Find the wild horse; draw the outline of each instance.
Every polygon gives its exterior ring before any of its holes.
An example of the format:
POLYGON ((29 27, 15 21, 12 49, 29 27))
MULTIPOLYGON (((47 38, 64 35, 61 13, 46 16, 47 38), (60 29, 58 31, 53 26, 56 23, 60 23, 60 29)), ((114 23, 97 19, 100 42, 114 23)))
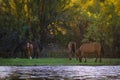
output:
POLYGON ((39 57, 39 53, 42 51, 42 47, 40 46, 39 45, 37 42, 33 41, 33 42, 24 41, 20 43, 16 48, 14 52, 16 54, 15 56, 17 57, 26 58, 30 58, 30 59, 34 58, 38 58, 39 57), (17 56, 18 52, 20 52, 20 55, 18 55, 17 56))
POLYGON ((68 43, 68 48, 69 52, 68 57, 69 55, 69 60, 71 60, 73 56, 74 58, 75 56, 76 46, 76 42, 71 41, 71 42, 68 43))
POLYGON ((32 59, 30 58, 34 57, 32 58, 38 58, 39 56, 39 54, 42 50, 43 49, 41 45, 39 45, 39 43, 35 41, 31 42, 27 42, 27 50, 28 58, 32 59))
POLYGON ((96 54, 96 57, 95 62, 97 62, 97 58, 99 57, 99 62, 101 62, 101 44, 98 42, 89 42, 91 43, 86 43, 82 44, 78 50, 76 52, 77 57, 81 63, 82 61, 82 57, 84 57, 85 59, 85 63, 87 60, 86 59, 87 54, 91 54, 92 53, 96 54))

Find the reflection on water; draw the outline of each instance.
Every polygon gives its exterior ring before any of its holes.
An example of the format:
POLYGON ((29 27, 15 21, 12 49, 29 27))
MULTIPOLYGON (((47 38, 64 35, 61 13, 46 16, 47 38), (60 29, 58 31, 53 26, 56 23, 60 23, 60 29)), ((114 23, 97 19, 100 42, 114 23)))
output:
POLYGON ((23 67, 15 67, 17 66, 9 67, 1 66, 0 69, 0 80, 120 80, 120 66, 31 66, 27 67, 29 66, 23 67))

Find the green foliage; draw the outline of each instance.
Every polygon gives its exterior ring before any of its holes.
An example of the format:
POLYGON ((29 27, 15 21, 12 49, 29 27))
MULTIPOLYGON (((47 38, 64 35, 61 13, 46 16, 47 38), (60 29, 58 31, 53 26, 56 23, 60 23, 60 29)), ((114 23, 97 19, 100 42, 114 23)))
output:
POLYGON ((82 42, 99 42, 100 40, 100 35, 101 35, 97 27, 93 26, 89 26, 86 31, 86 35, 85 33, 84 38, 82 42))
POLYGON ((5 30, 9 33, 15 29, 20 33, 19 37, 21 38, 25 38, 26 37, 30 40, 36 39, 40 41, 41 43, 45 44, 54 43, 56 42, 62 45, 66 46, 69 41, 71 40, 75 41, 79 44, 82 42, 98 41, 102 41, 104 45, 107 45, 104 47, 108 47, 108 50, 113 48, 115 52, 119 53, 120 48, 119 43, 120 45, 120 38, 117 36, 120 36, 120 30, 119 32, 120 26, 120 0, 53 0, 5 0, 1 0, 0 3, 0 29, 5 30), (27 26, 27 30, 23 30, 23 26, 27 26))

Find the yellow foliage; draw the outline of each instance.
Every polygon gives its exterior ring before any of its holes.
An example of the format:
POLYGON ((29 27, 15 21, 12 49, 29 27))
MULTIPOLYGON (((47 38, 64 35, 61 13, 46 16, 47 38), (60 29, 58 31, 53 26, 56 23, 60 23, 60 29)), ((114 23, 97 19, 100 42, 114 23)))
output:
POLYGON ((85 10, 89 7, 87 6, 93 6, 95 2, 95 0, 89 0, 91 1, 88 0, 86 3, 82 4, 82 9, 85 10))
POLYGON ((24 10, 26 14, 26 16, 27 18, 29 14, 28 11, 28 7, 26 3, 24 6, 24 10))
POLYGON ((108 17, 110 20, 112 17, 111 13, 108 17))
POLYGON ((106 8, 105 9, 105 4, 104 3, 100 3, 101 11, 103 11, 104 12, 106 8))
POLYGON ((91 14, 91 13, 88 11, 87 13, 90 18, 91 14))
POLYGON ((90 0, 88 3, 88 5, 92 6, 93 5, 94 5, 95 0, 90 0))
POLYGON ((68 9, 72 7, 74 2, 75 1, 71 0, 69 4, 65 5, 64 9, 68 9))
POLYGON ((115 9, 115 11, 120 17, 120 0, 107 0, 106 3, 112 5, 114 5, 115 9))
POLYGON ((60 27, 57 28, 59 32, 60 31, 64 36, 66 34, 66 30, 60 27))
POLYGON ((95 18, 97 18, 99 17, 95 14, 93 14, 94 19, 95 18))
POLYGON ((9 0, 10 5, 14 12, 15 10, 16 12, 16 3, 15 5, 14 0, 9 0))
POLYGON ((28 8, 26 3, 24 6, 24 11, 27 12, 28 12, 28 8))
POLYGON ((120 16, 120 0, 116 0, 118 1, 114 1, 115 8, 115 12, 120 16))

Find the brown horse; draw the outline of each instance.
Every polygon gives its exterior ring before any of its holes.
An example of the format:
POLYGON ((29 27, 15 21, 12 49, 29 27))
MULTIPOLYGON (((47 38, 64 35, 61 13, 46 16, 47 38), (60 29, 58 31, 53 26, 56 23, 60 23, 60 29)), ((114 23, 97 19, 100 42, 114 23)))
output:
POLYGON ((42 46, 38 46, 40 45, 36 42, 34 41, 31 42, 27 41, 23 41, 19 43, 18 46, 17 45, 14 51, 14 57, 27 58, 33 59, 31 58, 33 57, 34 58, 38 58, 39 55, 38 55, 42 50, 42 46))
POLYGON ((69 55, 68 53, 69 57, 69 60, 73 59, 71 58, 75 56, 76 46, 76 42, 71 41, 71 43, 70 41, 68 45, 69 55))
POLYGON ((76 52, 77 57, 81 63, 82 61, 82 57, 84 57, 85 59, 85 63, 87 60, 86 59, 87 54, 94 53, 96 54, 96 57, 95 62, 97 62, 97 58, 99 57, 99 61, 101 62, 101 44, 98 42, 92 42, 90 43, 86 43, 82 44, 78 50, 76 52))
POLYGON ((28 55, 28 58, 32 59, 33 49, 33 44, 29 42, 27 42, 26 49, 28 51, 26 51, 28 55))

